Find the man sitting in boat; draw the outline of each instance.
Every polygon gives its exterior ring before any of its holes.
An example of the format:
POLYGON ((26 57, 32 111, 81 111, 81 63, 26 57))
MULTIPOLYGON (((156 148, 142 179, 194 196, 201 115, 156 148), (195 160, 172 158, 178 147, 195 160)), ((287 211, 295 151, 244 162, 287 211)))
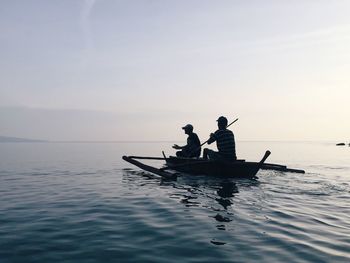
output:
POLYGON ((190 158, 194 157, 198 158, 199 157, 201 152, 201 148, 200 141, 196 133, 193 132, 193 126, 190 124, 185 125, 187 126, 181 127, 188 136, 187 141, 187 145, 183 146, 180 146, 176 144, 172 145, 174 149, 181 150, 176 152, 176 156, 179 157, 190 157, 190 158))
POLYGON ((232 160, 236 160, 235 141, 233 132, 230 130, 226 129, 228 123, 227 119, 223 116, 222 116, 217 119, 218 129, 219 127, 219 129, 210 135, 210 139, 208 140, 208 144, 210 144, 216 141, 218 152, 205 148, 203 152, 203 158, 206 159, 212 159, 219 160, 217 159, 232 160))

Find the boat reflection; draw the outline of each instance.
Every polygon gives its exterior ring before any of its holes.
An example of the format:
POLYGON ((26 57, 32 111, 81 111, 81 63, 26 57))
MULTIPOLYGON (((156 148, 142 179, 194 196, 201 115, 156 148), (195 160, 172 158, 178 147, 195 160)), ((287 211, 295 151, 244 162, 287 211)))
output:
POLYGON ((231 198, 233 198, 235 194, 239 192, 238 189, 238 188, 235 182, 222 182, 220 185, 220 187, 216 192, 219 197, 215 199, 226 211, 227 209, 227 208, 233 204, 231 198))
POLYGON ((210 177, 206 176, 180 175, 176 181, 161 180, 158 176, 154 176, 149 173, 141 171, 136 171, 129 169, 123 169, 123 181, 132 187, 152 187, 151 190, 155 187, 165 187, 170 189, 172 188, 175 190, 168 193, 170 198, 177 200, 187 208, 204 208, 208 210, 208 216, 213 218, 217 224, 216 227, 219 230, 227 230, 225 225, 233 220, 234 211, 232 207, 234 203, 235 196, 239 193, 239 188, 247 188, 256 186, 260 183, 255 179, 245 179, 223 178, 210 177))

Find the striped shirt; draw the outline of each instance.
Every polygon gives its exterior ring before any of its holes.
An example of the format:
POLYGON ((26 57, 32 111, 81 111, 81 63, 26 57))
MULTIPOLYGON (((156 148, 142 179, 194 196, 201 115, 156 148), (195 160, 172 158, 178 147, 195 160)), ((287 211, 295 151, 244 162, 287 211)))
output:
POLYGON ((217 146, 219 153, 227 157, 234 158, 236 159, 235 142, 235 140, 233 132, 229 130, 225 129, 221 130, 219 128, 212 136, 208 143, 212 143, 212 142, 216 141, 217 146))

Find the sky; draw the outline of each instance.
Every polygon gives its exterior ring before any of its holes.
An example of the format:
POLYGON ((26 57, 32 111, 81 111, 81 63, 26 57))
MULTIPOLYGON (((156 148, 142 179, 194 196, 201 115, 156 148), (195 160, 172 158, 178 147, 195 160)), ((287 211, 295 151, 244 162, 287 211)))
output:
POLYGON ((224 114, 230 121, 240 118, 232 127, 237 140, 321 140, 350 141, 350 15, 350 1, 344 0, 331 1, 327 0, 232 0, 224 1, 190 0, 186 1, 154 0, 123 1, 113 0, 26 0, 1 0, 0 8, 0 135, 51 140, 99 140, 128 141, 185 140, 181 126, 191 123, 203 141, 217 128, 215 119, 224 114))

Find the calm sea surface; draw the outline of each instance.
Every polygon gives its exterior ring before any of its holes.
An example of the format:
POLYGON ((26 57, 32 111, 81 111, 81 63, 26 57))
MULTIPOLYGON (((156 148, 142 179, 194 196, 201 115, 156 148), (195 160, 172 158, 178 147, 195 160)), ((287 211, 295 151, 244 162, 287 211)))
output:
MULTIPOLYGON (((0 262, 228 262, 350 262, 350 147, 336 147, 335 143, 275 142, 237 142, 237 150, 239 159, 259 161, 267 148, 273 152, 268 161, 306 170, 306 174, 285 173, 270 171, 260 171, 257 180, 240 180, 203 177, 183 176, 172 182, 165 182, 123 161, 121 155, 161 156, 161 150, 173 155, 170 143, 0 143, 0 262)), ((160 168, 163 164, 158 161, 146 162, 160 168)))

